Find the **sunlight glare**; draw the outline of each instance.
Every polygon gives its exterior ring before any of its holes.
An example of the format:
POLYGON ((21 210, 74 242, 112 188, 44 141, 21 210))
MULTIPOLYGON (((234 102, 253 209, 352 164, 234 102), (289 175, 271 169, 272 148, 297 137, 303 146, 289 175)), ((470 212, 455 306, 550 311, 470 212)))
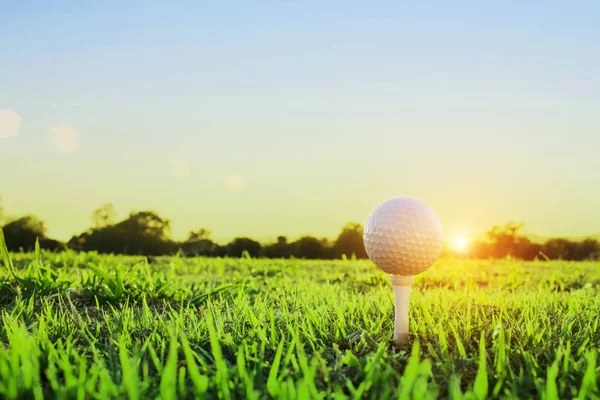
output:
POLYGON ((465 253, 468 251, 469 247, 469 240, 464 236, 458 236, 455 240, 453 246, 455 250, 456 251, 460 253, 465 253))

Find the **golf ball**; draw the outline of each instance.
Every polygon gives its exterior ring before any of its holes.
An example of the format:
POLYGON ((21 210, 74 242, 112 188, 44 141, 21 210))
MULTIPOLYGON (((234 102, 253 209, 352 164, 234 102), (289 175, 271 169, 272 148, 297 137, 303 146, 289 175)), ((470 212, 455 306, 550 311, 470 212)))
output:
POLYGON ((389 274, 406 276, 418 274, 428 269, 437 259, 442 249, 442 230, 438 218, 432 209, 420 200, 408 197, 395 197, 380 204, 371 214, 365 226, 363 236, 366 251, 370 259, 381 269, 389 274))

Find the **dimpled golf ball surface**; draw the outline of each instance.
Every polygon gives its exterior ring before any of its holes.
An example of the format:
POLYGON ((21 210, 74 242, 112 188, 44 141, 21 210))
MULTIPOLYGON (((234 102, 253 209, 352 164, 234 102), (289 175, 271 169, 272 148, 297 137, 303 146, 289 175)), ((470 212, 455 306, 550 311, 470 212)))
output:
POLYGON ((366 251, 370 259, 382 270, 393 275, 402 275, 406 276, 419 274, 429 268, 436 260, 441 252, 442 244, 442 232, 440 223, 432 209, 418 199, 406 197, 397 197, 386 201, 378 206, 371 214, 365 227, 363 237, 366 251))

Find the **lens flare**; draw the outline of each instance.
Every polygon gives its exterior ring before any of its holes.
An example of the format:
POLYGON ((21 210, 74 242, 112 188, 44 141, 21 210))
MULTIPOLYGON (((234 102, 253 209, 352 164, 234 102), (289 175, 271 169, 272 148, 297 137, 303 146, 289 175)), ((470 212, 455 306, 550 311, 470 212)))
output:
POLYGON ((9 138, 18 135, 21 123, 20 117, 11 109, 2 109, 0 112, 0 139, 9 138))
POLYGON ((225 186, 230 192, 237 193, 242 192, 245 188, 245 181, 243 177, 241 176, 229 176, 224 179, 225 186))
POLYGON ((68 153, 74 151, 78 147, 80 138, 79 134, 72 126, 65 124, 58 124, 50 127, 48 137, 50 144, 55 151, 59 153, 68 153))

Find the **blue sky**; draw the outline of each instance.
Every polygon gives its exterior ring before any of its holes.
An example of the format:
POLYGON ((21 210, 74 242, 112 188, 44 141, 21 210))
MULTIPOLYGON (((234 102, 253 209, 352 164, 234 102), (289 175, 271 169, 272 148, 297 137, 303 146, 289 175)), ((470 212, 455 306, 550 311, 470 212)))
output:
POLYGON ((600 232, 600 214, 596 208, 600 192, 600 112, 600 5, 596 2, 530 2, 518 5, 471 2, 404 4, 397 2, 131 2, 24 2, 0 3, 0 109, 11 108, 23 119, 18 137, 0 140, 0 193, 9 214, 36 213, 48 222, 51 234, 64 238, 89 226, 91 210, 107 201, 113 201, 122 216, 132 209, 152 208, 173 219, 174 234, 181 237, 190 229, 206 226, 222 239, 242 234, 266 238, 282 233, 292 236, 308 233, 333 237, 345 221, 363 222, 376 204, 391 196, 410 195, 422 198, 436 209, 448 235, 475 233, 511 220, 523 220, 528 231, 546 235, 582 235, 600 232), (50 125, 71 124, 82 137, 78 149, 68 154, 53 154, 46 138, 50 125), (175 180, 170 169, 174 159, 190 165, 189 178, 175 180), (231 176, 242 177, 244 189, 233 193, 224 183, 231 176))

